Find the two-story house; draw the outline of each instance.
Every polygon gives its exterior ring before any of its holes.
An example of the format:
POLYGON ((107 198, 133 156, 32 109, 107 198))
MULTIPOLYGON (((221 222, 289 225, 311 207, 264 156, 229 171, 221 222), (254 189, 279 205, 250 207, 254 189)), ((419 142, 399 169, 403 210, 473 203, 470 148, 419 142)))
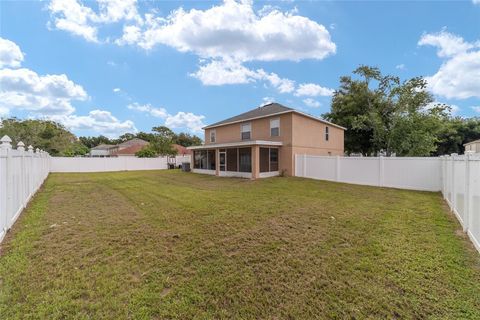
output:
POLYGON ((244 113, 204 127, 205 133, 205 143, 201 146, 188 147, 193 151, 193 172, 224 176, 232 176, 249 178, 253 179, 278 175, 282 172, 287 175, 294 175, 295 162, 295 154, 324 155, 344 155, 344 128, 340 126, 291 108, 275 103, 271 103, 244 113))

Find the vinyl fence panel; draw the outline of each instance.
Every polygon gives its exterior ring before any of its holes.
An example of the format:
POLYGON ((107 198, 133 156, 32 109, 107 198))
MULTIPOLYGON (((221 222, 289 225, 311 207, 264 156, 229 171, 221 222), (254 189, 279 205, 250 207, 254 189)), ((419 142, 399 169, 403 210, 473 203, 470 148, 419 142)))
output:
POLYGON ((7 231, 11 228, 30 199, 40 187, 48 175, 50 170, 49 166, 50 162, 50 156, 37 148, 35 152, 31 146, 26 151, 22 142, 18 142, 17 149, 13 149, 11 145, 11 140, 8 136, 4 136, 1 140, 0 151, 0 241, 3 239, 7 231))
POLYGON ((296 155, 295 168, 295 175, 303 177, 364 185, 379 186, 416 190, 435 191, 440 191, 442 188, 441 172, 442 168, 440 158, 432 158, 362 157, 340 157, 301 155, 296 155))

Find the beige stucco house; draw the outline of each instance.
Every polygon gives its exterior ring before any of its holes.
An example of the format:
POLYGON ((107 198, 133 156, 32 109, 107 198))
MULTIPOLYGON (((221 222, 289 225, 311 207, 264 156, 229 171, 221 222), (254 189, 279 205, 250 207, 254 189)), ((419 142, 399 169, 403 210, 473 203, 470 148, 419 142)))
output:
POLYGON ((344 128, 324 120, 276 103, 271 103, 205 127, 205 143, 201 146, 188 147, 193 151, 193 164, 192 168, 193 172, 224 176, 232 176, 249 178, 253 179, 278 175, 282 173, 289 175, 294 175, 295 162, 295 154, 324 155, 344 155, 344 128))
POLYGON ((465 144, 464 143, 465 151, 473 151, 475 153, 480 153, 480 139, 478 140, 472 141, 465 144))

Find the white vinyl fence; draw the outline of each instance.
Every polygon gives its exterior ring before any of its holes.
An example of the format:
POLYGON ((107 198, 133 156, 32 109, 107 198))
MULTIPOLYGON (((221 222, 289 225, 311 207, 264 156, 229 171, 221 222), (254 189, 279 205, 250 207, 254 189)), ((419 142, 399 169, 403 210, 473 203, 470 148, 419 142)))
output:
POLYGON ((441 157, 442 163, 442 175, 444 178, 442 184, 442 192, 446 201, 460 222, 464 230, 468 235, 474 244, 478 251, 480 251, 480 154, 468 154, 466 155, 454 155, 441 157))
POLYGON ((158 170, 167 169, 169 164, 177 165, 186 162, 190 162, 190 156, 177 156, 174 158, 167 157, 149 158, 125 157, 107 157, 97 158, 75 157, 51 157, 51 172, 103 172, 122 171, 145 170, 158 170))
POLYGON ((167 169, 168 165, 166 157, 158 158, 147 158, 125 157, 113 157, 95 158, 73 157, 51 157, 51 172, 105 172, 116 171, 139 170, 150 170, 167 169))
POLYGON ((442 158, 427 157, 343 157, 300 155, 297 154, 295 160, 295 176, 356 184, 416 190, 431 191, 440 191, 442 187, 442 158))
POLYGON ((26 152, 23 142, 18 142, 16 150, 11 147, 11 140, 8 136, 4 136, 1 140, 0 151, 0 242, 11 227, 27 204, 30 199, 40 187, 49 173, 50 157, 47 153, 40 150, 38 148, 34 151, 31 145, 26 152))

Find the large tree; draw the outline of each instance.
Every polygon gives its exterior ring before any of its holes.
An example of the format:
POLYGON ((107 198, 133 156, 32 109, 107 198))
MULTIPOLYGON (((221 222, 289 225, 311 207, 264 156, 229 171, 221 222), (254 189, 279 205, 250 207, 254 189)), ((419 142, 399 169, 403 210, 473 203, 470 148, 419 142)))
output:
POLYGON ((447 116, 446 106, 440 105, 432 106, 433 97, 426 89, 426 82, 421 76, 401 82, 397 76, 383 75, 377 67, 361 66, 353 72, 356 77, 346 76, 340 78, 340 87, 333 95, 331 111, 324 115, 325 118, 347 128, 345 135, 345 150, 348 154, 355 153, 360 153, 364 155, 375 155, 381 153, 389 155, 394 154, 404 156, 427 156, 436 150, 438 139, 438 134, 447 116))

